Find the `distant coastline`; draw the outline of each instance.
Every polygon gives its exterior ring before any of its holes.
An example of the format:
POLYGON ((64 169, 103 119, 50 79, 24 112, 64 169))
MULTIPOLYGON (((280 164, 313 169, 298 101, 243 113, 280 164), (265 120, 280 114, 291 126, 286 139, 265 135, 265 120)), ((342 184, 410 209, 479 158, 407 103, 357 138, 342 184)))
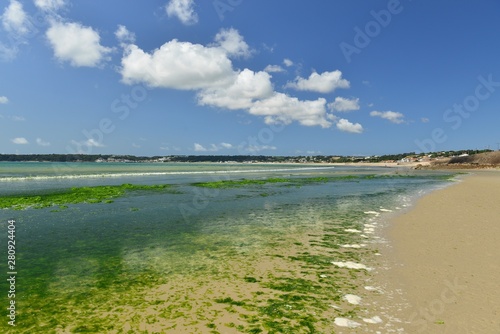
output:
POLYGON ((361 156, 337 156, 333 155, 289 156, 241 155, 177 155, 148 157, 144 156, 122 155, 105 155, 67 154, 0 154, 0 162, 86 162, 109 163, 161 163, 170 162, 201 163, 205 162, 214 163, 285 163, 292 164, 297 163, 308 164, 355 165, 392 167, 401 166, 421 168, 429 167, 440 168, 455 167, 463 163, 472 166, 500 164, 500 151, 482 150, 461 150, 459 151, 444 151, 418 154, 414 152, 387 155, 361 156), (489 163, 487 159, 479 159, 477 164, 471 157, 481 155, 494 155, 493 163, 489 163))

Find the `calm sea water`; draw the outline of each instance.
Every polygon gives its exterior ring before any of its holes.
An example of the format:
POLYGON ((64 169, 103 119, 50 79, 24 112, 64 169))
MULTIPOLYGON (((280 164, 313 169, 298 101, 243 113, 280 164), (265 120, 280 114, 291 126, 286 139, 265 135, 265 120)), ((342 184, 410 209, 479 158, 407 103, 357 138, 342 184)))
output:
MULTIPOLYGON (((0 196, 36 194, 82 186, 133 184, 174 184, 176 192, 133 192, 110 203, 68 205, 66 209, 52 208, 20 210, 0 210, 0 274, 7 278, 7 220, 16 219, 16 330, 7 324, 8 286, 4 278, 0 283, 2 316, 0 322, 0 332, 26 333, 77 332, 143 332, 174 333, 189 332, 226 333, 267 331, 274 322, 217 323, 221 310, 209 311, 215 301, 186 292, 203 284, 212 284, 241 279, 243 284, 259 284, 244 276, 256 269, 256 262, 276 252, 276 259, 284 258, 286 252, 294 247, 308 247, 303 253, 309 255, 317 249, 304 243, 302 236, 314 234, 320 236, 340 225, 360 228, 371 210, 384 214, 380 209, 396 211, 408 205, 414 197, 446 184, 436 173, 418 173, 386 168, 341 167, 259 164, 153 164, 93 163, 71 164, 37 163, 0 163, 0 196), (316 177, 347 176, 375 175, 380 177, 305 183, 301 186, 273 183, 226 189, 209 189, 192 186, 194 182, 222 180, 257 179, 280 177, 304 179, 316 177), (182 291, 171 288, 171 297, 147 297, 149 292, 175 282, 185 282, 187 277, 193 286, 182 291), (239 274, 228 270, 229 263, 246 264, 245 273, 239 274), (186 312, 181 315, 172 313, 171 305, 186 312), (129 319, 125 329, 122 316, 129 319)), ((264 312, 265 306, 248 306, 243 311, 264 312)), ((333 256, 332 250, 323 247, 317 251, 322 256, 333 256)), ((262 289, 271 286, 262 275, 262 289)), ((278 318, 289 319, 293 316, 272 313, 278 318)), ((319 328, 325 328, 325 320, 317 319, 319 328)), ((329 283, 322 280, 320 286, 327 287, 329 283)), ((306 332, 296 326, 296 333, 306 332)), ((262 313, 262 320, 271 315, 262 313)), ((282 325, 291 326, 288 319, 282 325)))

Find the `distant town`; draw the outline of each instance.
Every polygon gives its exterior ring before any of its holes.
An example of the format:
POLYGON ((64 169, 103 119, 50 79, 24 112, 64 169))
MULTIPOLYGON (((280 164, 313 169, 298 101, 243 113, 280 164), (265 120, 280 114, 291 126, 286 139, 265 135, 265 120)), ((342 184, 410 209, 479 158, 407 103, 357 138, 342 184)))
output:
POLYGON ((393 164, 440 162, 438 161, 456 157, 465 157, 481 153, 494 152, 491 150, 488 149, 484 150, 472 150, 444 151, 418 154, 414 152, 387 155, 361 156, 345 156, 325 155, 303 156, 275 156, 253 155, 178 155, 146 157, 142 156, 124 155, 96 155, 74 154, 0 154, 0 161, 7 162, 85 162, 108 163, 152 163, 185 162, 196 163, 202 162, 221 163, 361 163, 389 163, 393 164))

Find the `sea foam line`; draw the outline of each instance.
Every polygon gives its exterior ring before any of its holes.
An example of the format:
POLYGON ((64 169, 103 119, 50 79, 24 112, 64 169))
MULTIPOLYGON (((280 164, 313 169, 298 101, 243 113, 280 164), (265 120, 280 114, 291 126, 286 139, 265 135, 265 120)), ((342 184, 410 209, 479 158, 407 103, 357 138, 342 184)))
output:
POLYGON ((227 170, 205 171, 187 171, 165 172, 135 172, 113 173, 89 174, 58 175, 44 176, 11 177, 0 178, 0 182, 4 182, 34 180, 67 179, 92 178, 115 177, 122 177, 127 176, 131 177, 138 176, 151 176, 174 175, 188 175, 211 174, 224 174, 247 173, 281 172, 312 170, 332 169, 336 167, 301 167, 297 168, 267 169, 239 170, 227 170))

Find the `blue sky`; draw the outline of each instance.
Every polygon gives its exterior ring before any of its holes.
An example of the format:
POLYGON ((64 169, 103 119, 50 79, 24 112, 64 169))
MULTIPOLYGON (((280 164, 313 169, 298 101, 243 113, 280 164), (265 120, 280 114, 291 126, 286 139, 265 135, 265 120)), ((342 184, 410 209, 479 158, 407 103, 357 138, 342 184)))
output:
POLYGON ((0 153, 66 153, 156 155, 198 154, 329 155, 366 155, 445 150, 497 148, 500 141, 500 2, 493 0, 472 1, 448 0, 331 1, 193 0, 133 1, 9 0, 0 2, 0 153))

